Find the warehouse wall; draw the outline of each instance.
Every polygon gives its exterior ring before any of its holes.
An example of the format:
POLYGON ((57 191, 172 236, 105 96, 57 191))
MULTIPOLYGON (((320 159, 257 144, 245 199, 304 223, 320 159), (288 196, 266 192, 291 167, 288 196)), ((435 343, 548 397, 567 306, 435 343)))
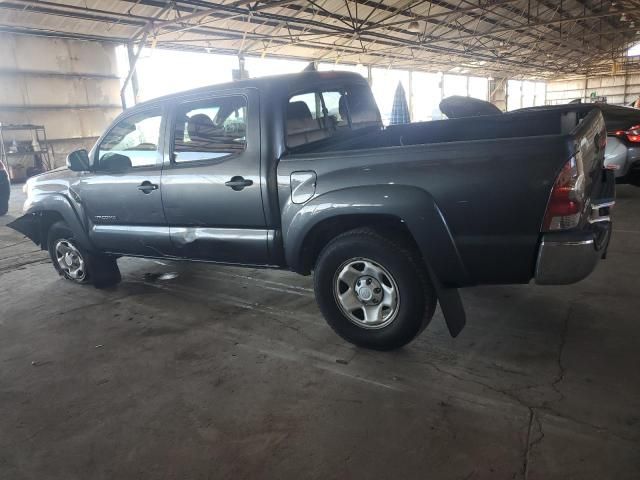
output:
POLYGON ((640 74, 623 74, 619 75, 614 75, 598 76, 586 78, 579 78, 551 81, 547 83, 547 104, 553 104, 566 103, 572 100, 579 98, 586 102, 590 101, 590 98, 593 92, 597 96, 602 96, 607 97, 607 103, 611 104, 622 105, 627 104, 634 101, 640 97, 640 74))
POLYGON ((115 51, 115 45, 72 40, 45 38, 22 35, 0 34, 0 122, 4 124, 27 123, 44 125, 50 142, 53 146, 56 166, 64 165, 66 155, 77 148, 89 148, 113 118, 121 111, 119 95, 120 83, 118 75, 115 51))

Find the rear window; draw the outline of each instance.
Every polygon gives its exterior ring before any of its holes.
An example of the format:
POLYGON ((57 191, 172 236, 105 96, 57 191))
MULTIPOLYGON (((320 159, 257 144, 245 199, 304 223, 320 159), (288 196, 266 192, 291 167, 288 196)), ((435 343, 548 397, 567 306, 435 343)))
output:
POLYGON ((342 133, 367 127, 380 125, 379 113, 371 92, 363 87, 306 92, 290 97, 287 108, 287 145, 291 148, 326 139, 342 133))

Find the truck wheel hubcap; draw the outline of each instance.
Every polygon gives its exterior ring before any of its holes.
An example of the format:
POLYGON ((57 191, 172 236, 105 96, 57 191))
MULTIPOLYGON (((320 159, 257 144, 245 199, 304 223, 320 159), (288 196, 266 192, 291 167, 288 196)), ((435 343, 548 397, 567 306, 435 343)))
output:
POLYGON ((364 258, 354 258, 343 263, 337 270, 334 281, 334 295, 337 303, 343 314, 353 323, 361 327, 369 329, 383 328, 393 322, 397 315, 399 304, 399 293, 396 281, 386 269, 374 261, 364 258))
POLYGON ((81 281, 86 277, 85 263, 81 254, 77 248, 68 240, 64 239, 59 239, 55 245, 55 250, 56 260, 59 267, 65 274, 69 278, 76 281, 81 281))

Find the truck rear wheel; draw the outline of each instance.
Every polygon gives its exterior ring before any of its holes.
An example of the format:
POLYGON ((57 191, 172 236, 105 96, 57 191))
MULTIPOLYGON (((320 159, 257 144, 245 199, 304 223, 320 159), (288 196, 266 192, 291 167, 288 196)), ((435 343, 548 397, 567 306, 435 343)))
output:
POLYGON ((357 229, 345 233, 332 240, 320 254, 314 273, 315 295, 321 311, 329 325, 344 339, 359 346, 379 350, 389 350, 402 347, 415 338, 428 324, 434 313, 437 301, 436 295, 420 257, 412 248, 383 236, 370 229, 357 229))
POLYGON ((75 240, 72 231, 64 221, 55 222, 50 228, 48 236, 48 250, 55 269, 60 275, 71 281, 81 284, 92 284, 98 288, 104 288, 117 284, 121 279, 120 272, 115 258, 104 255, 93 254, 86 251, 75 240))

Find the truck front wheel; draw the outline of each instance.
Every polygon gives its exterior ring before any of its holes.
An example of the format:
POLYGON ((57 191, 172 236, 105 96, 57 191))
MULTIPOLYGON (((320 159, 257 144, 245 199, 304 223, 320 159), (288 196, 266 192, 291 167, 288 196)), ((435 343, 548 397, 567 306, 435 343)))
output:
POLYGON ((404 242, 397 242, 368 229, 357 229, 342 234, 331 241, 320 254, 314 273, 315 293, 320 309, 328 323, 342 338, 356 345, 377 350, 389 350, 399 348, 410 342, 426 327, 433 315, 437 301, 436 295, 418 253, 404 242))
POLYGON ((98 288, 104 288, 117 284, 121 279, 116 259, 109 256, 90 253, 84 250, 76 241, 72 231, 64 221, 55 222, 50 228, 48 235, 48 249, 50 257, 57 272, 68 280, 81 284, 92 284, 98 288))

